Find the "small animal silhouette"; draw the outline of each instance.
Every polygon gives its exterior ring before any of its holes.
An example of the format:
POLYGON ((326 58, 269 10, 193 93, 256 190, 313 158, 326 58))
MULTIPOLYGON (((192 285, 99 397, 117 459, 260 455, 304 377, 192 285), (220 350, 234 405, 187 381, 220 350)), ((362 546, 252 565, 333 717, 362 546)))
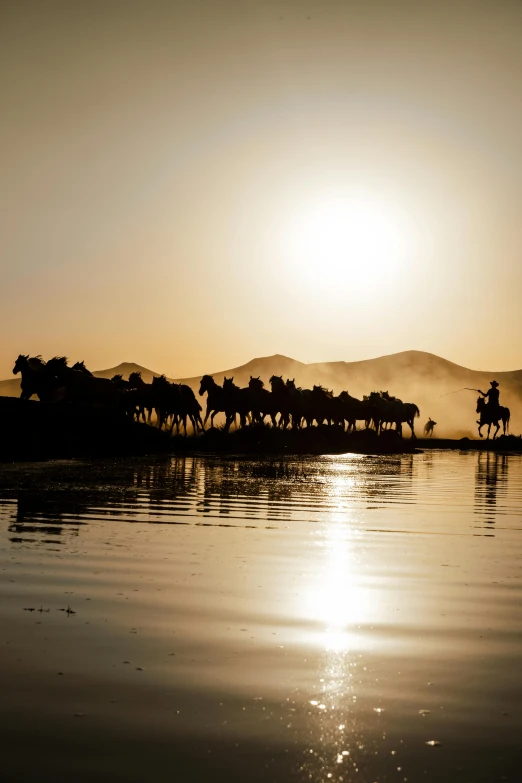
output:
POLYGON ((425 423, 424 430, 424 435, 427 437, 432 437, 434 429, 434 428, 437 423, 433 419, 432 421, 431 416, 426 424, 425 423))

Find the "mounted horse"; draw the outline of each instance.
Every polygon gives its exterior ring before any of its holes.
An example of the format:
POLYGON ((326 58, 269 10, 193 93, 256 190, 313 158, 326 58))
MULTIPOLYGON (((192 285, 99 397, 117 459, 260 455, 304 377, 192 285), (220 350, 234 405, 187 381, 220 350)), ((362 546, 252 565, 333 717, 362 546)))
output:
POLYGON ((490 436, 491 425, 495 423, 496 429, 492 439, 496 439, 500 427, 500 422, 502 422, 503 428, 503 434, 506 435, 509 429, 510 413, 509 408, 502 406, 492 406, 486 402, 483 397, 478 397, 476 412, 481 418, 477 421, 479 437, 483 437, 481 430, 484 425, 488 424, 487 440, 490 436))

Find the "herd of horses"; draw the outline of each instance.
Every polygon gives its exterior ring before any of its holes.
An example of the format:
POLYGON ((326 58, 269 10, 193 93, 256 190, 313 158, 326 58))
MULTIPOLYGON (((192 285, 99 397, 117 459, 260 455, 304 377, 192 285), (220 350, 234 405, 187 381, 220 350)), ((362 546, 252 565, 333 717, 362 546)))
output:
MULTIPOLYGON (((205 416, 201 416, 202 408, 190 386, 170 382, 164 375, 153 378, 151 383, 146 383, 139 372, 132 372, 127 381, 119 374, 110 379, 95 377, 81 361, 69 368, 67 357, 55 357, 46 362, 39 356, 19 355, 13 369, 14 374, 21 374, 21 399, 30 399, 34 394, 43 402, 58 402, 63 401, 119 407, 133 420, 151 423, 154 412, 158 427, 186 434, 189 421, 195 433, 205 430, 209 419, 212 428, 216 414, 224 414, 226 432, 239 420, 239 426, 258 425, 269 419, 273 427, 299 429, 316 425, 327 425, 354 433, 359 422, 380 432, 393 426, 401 437, 403 424, 407 424, 415 438, 414 420, 419 417, 419 408, 414 403, 404 402, 385 391, 372 392, 361 400, 351 396, 344 390, 338 396, 318 384, 306 390, 296 386, 295 380, 272 375, 268 391, 260 378, 251 377, 247 387, 239 388, 232 378, 225 377, 222 385, 217 384, 212 375, 204 375, 200 382, 199 396, 207 395, 205 416)), ((492 407, 479 397, 477 404, 479 436, 483 426, 487 425, 489 438, 491 426, 496 424, 495 439, 502 423, 503 433, 507 433, 510 417, 509 408, 492 407)), ((432 435, 435 423, 430 419, 425 428, 425 435, 432 435)))
POLYGON ((84 404, 98 404, 122 408, 130 418, 150 423, 155 412, 158 427, 187 434, 188 421, 196 432, 205 430, 209 419, 212 427, 216 414, 224 414, 226 432, 239 420, 239 426, 259 425, 269 419, 273 427, 299 429, 316 425, 328 425, 349 432, 355 431, 359 422, 380 432, 392 426, 402 435, 402 427, 406 422, 415 438, 414 421, 420 415, 417 405, 402 401, 385 392, 373 392, 361 400, 350 396, 346 390, 337 395, 317 384, 311 390, 297 387, 294 379, 283 380, 282 376, 271 376, 269 391, 261 379, 251 377, 247 387, 241 388, 235 384, 233 378, 225 378, 220 386, 211 375, 204 375, 200 382, 199 396, 206 394, 206 411, 203 419, 201 414, 202 408, 189 385, 172 383, 164 376, 154 377, 151 383, 146 383, 139 372, 132 372, 127 381, 117 374, 110 380, 94 376, 81 361, 70 367, 66 357, 55 357, 46 362, 39 356, 19 355, 13 369, 14 374, 21 373, 21 399, 28 399, 34 395, 44 402, 67 401, 84 404))

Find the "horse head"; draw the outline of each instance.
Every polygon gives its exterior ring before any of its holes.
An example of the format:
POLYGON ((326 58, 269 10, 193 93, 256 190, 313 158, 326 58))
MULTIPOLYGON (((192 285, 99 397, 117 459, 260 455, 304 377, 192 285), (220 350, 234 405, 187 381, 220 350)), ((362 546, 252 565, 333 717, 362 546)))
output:
POLYGON ((250 377, 250 378, 248 386, 250 389, 261 389, 264 387, 264 383, 260 378, 259 376, 255 378, 251 376, 250 377))
POLYGON ((477 402, 476 413, 478 414, 484 411, 486 405, 485 400, 483 397, 478 397, 477 402))
POLYGON ((215 383, 212 375, 205 374, 202 378, 200 384, 199 394, 201 397, 204 393, 209 391, 215 383))
POLYGON ((16 375, 28 366, 29 355, 22 355, 20 354, 17 358, 12 372, 16 375))
POLYGON ((141 376, 141 372, 135 371, 129 375, 129 380, 128 380, 130 388, 138 389, 143 382, 141 376))
POLYGON ((115 374, 111 379, 112 382, 115 383, 121 383, 121 382, 123 379, 122 374, 115 374))
POLYGON ((68 367, 68 361, 67 357, 63 356, 60 357, 56 356, 51 359, 47 362, 46 368, 48 372, 58 378, 62 378, 72 369, 68 367))
POLYGON ((72 367, 73 370, 81 372, 87 375, 92 376, 92 373, 87 369, 85 365, 84 360, 75 363, 72 367))
POLYGON ((152 380, 152 386, 155 388, 166 388, 171 385, 164 374, 158 376, 154 376, 152 380))

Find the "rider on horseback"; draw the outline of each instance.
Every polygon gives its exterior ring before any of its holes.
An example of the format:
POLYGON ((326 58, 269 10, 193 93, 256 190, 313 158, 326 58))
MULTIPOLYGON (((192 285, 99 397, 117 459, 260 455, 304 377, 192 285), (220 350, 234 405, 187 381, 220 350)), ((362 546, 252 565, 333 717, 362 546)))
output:
POLYGON ((490 382, 491 388, 485 393, 479 390, 478 391, 483 397, 488 399, 488 404, 487 406, 489 411, 492 412, 500 407, 499 398, 498 382, 494 380, 490 382))

